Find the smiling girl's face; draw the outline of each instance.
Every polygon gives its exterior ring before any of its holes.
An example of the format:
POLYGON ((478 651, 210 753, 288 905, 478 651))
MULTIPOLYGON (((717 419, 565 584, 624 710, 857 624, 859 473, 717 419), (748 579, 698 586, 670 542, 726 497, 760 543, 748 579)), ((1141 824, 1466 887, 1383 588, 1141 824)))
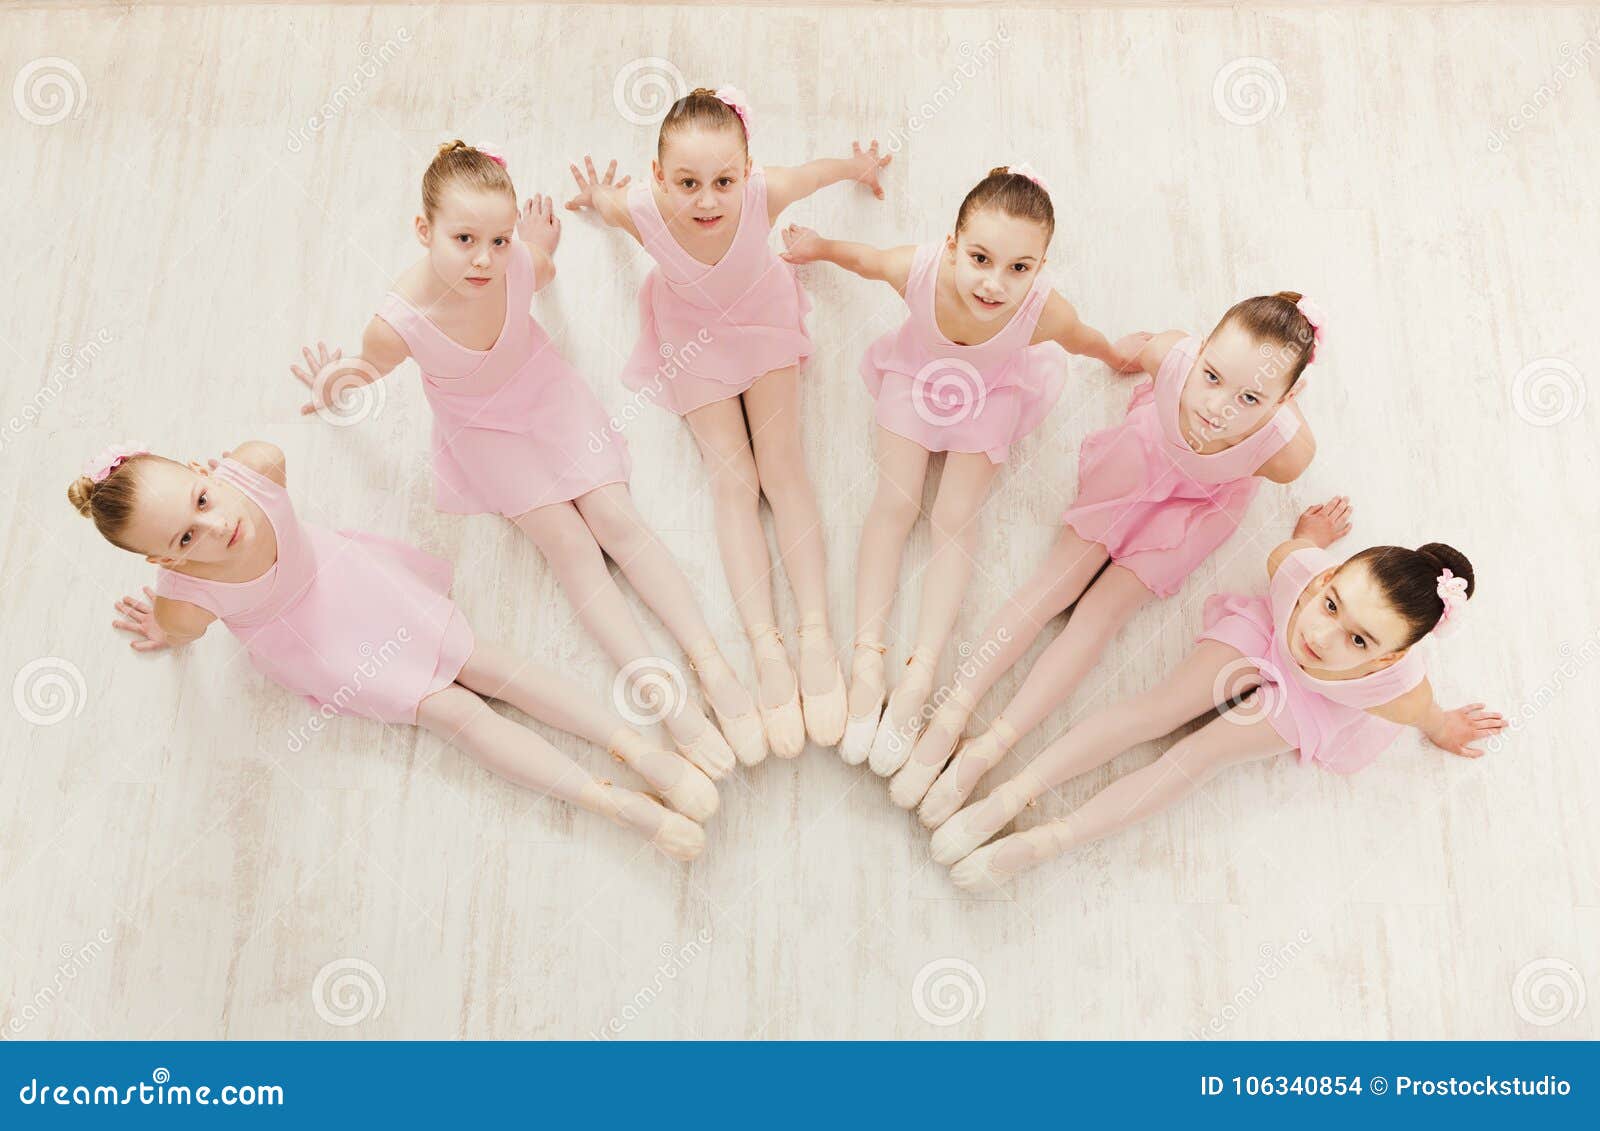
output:
POLYGON ((1180 427, 1192 446, 1198 449, 1212 442, 1238 439, 1256 430, 1284 401, 1293 397, 1287 367, 1277 359, 1280 353, 1230 320, 1218 328, 1204 345, 1180 392, 1180 427))
POLYGON ((990 322, 1011 316, 1028 292, 1045 261, 1049 230, 1037 221, 1011 215, 991 206, 974 212, 959 231, 947 240, 945 255, 952 266, 955 289, 964 310, 979 321, 990 322))
POLYGON ((1284 636, 1289 656, 1307 672, 1327 678, 1354 679, 1389 666, 1404 656, 1409 635, 1407 622, 1391 605, 1364 562, 1351 561, 1318 576, 1308 586, 1284 636))
POLYGON ((657 189, 664 195, 667 206, 663 211, 669 229, 681 242, 706 241, 737 228, 741 214, 745 182, 749 174, 750 163, 743 136, 736 126, 718 129, 695 128, 678 130, 663 141, 659 158, 651 163, 657 189))
POLYGON ((148 459, 139 464, 137 502, 122 535, 128 545, 153 563, 172 568, 184 565, 216 566, 247 559, 256 547, 258 529, 249 512, 241 491, 194 467, 167 460, 148 459))
POLYGON ((432 217, 419 216, 416 221, 417 236, 427 251, 430 268, 435 277, 451 292, 471 300, 492 290, 494 283, 506 274, 518 217, 515 198, 506 193, 455 185, 446 189, 432 217))

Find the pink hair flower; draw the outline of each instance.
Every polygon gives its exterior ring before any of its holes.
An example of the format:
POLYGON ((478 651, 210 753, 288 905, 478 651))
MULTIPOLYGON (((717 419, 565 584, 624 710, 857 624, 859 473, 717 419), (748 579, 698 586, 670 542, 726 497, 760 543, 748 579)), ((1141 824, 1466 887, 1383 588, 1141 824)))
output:
POLYGON ((1049 196, 1050 190, 1043 178, 1029 162, 1024 162, 1008 166, 1008 173, 1024 176, 1033 182, 1049 196))
POLYGON ((114 444, 107 447, 85 465, 84 474, 97 483, 103 482, 121 463, 138 455, 148 454, 148 449, 140 447, 128 447, 114 444))
POLYGON ((1455 576, 1449 568, 1444 568, 1437 579, 1436 592, 1443 604, 1443 611, 1433 631, 1437 635, 1444 635, 1453 630, 1459 623, 1460 612, 1466 604, 1468 586, 1467 579, 1455 576))
POLYGON ((747 96, 738 88, 731 85, 723 85, 714 92, 714 96, 732 109, 740 119, 748 140, 753 130, 753 120, 747 96))
POLYGON ((1319 305, 1309 298, 1302 296, 1296 303, 1297 308, 1311 326, 1313 335, 1312 349, 1308 358, 1308 364, 1314 360, 1317 351, 1324 339, 1324 328, 1326 324, 1326 316, 1319 305))

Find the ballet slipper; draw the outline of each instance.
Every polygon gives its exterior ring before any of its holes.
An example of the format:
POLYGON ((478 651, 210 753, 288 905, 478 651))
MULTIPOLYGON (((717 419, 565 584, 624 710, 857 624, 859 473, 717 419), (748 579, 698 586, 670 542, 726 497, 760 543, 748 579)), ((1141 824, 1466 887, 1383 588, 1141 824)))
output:
POLYGON ((892 803, 903 809, 911 809, 917 805, 948 762, 958 743, 966 720, 971 715, 971 706, 960 700, 958 692, 952 692, 939 707, 930 723, 913 748, 911 756, 891 780, 889 793, 892 803))
POLYGON ((851 701, 858 701, 860 697, 855 694, 856 687, 861 686, 873 690, 868 681, 869 673, 877 676, 876 693, 869 708, 859 714, 851 710, 839 747, 841 756, 847 764, 858 765, 866 760, 876 733, 884 701, 884 685, 882 667, 882 657, 887 647, 875 641, 857 639, 855 643, 852 671, 851 701), (864 653, 877 653, 875 658, 864 653))
POLYGON ((614 786, 611 782, 602 779, 595 782, 602 790, 613 821, 642 835, 655 847, 672 858, 683 861, 691 860, 701 853, 705 844, 705 833, 699 825, 685 816, 667 809, 649 796, 614 786))
POLYGON ((843 677, 825 619, 802 619, 796 630, 800 639, 801 659, 801 703, 807 733, 813 743, 824 748, 838 746, 846 724, 846 692, 843 677), (807 694, 804 685, 805 659, 809 636, 813 648, 826 646, 831 672, 826 691, 807 694))
POLYGON ((909 757, 922 725, 922 710, 932 689, 934 670, 934 658, 914 650, 905 663, 906 669, 913 669, 890 696, 873 741, 869 756, 869 764, 874 773, 886 777, 898 770, 909 757))
POLYGON ((952 866, 950 876, 956 886, 968 891, 991 892, 1002 890, 1016 876, 1061 853, 1063 844, 1057 834, 1057 823, 1039 826, 996 840, 979 848, 952 866))
POLYGON ((759 707, 771 752, 781 758, 795 758, 804 748, 806 733, 800 704, 798 680, 794 680, 781 634, 774 625, 762 625, 749 631, 753 652, 765 642, 769 650, 775 647, 777 654, 757 655, 757 662, 780 663, 788 670, 793 681, 793 687, 788 701, 772 707, 760 702, 759 707))
POLYGON ((674 809, 698 823, 706 821, 717 811, 719 799, 716 787, 708 777, 685 759, 670 751, 659 749, 645 736, 624 726, 612 737, 609 750, 613 758, 639 773, 674 809))
POLYGON ((1019 736, 1003 716, 997 716, 984 733, 961 744, 958 752, 923 798, 918 815, 925 828, 933 829, 947 821, 962 805, 985 774, 997 764, 1016 743, 1019 736))
POLYGON ((740 764, 748 766, 758 764, 767 757, 768 751, 764 729, 755 704, 737 681, 730 665, 714 647, 690 658, 689 665, 701 678, 700 682, 723 735, 740 764), (747 709, 739 714, 725 714, 718 705, 716 696, 711 694, 703 670, 708 667, 721 680, 732 682, 743 696, 747 709))
POLYGON ((692 738, 686 741, 674 734, 674 744, 679 752, 713 781, 721 780, 733 767, 735 763, 733 751, 723 736, 712 723, 695 709, 694 714, 700 718, 702 725, 698 733, 692 738))
POLYGON ((1019 775, 998 787, 984 799, 961 810, 935 830, 930 845, 932 857, 937 864, 951 865, 969 855, 997 833, 1030 803, 1035 793, 1023 776, 1019 775))

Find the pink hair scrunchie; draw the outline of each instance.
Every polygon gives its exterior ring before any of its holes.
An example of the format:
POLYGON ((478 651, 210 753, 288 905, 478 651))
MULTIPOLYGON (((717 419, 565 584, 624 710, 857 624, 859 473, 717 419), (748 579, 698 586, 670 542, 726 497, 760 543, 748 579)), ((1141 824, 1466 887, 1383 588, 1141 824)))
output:
POLYGON ((725 85, 716 89, 714 96, 733 110, 740 120, 748 140, 753 130, 753 121, 747 97, 740 89, 731 85, 725 85))
POLYGON ((1308 365, 1314 361, 1316 354, 1324 339, 1324 328, 1326 324, 1326 316, 1320 307, 1312 300, 1303 296, 1296 302, 1296 307, 1312 327, 1313 339, 1312 348, 1307 360, 1308 365))
POLYGON ((1046 195, 1050 195, 1050 189, 1042 177, 1028 161, 1017 164, 1007 166, 1007 173, 1024 176, 1035 183, 1046 195))
POLYGON ((1468 582, 1465 578, 1455 576, 1449 568, 1444 568, 1437 579, 1436 592, 1443 604, 1443 611, 1433 630, 1434 634, 1442 636, 1454 630, 1459 624, 1460 614, 1467 601, 1468 582))
POLYGON ((96 456, 87 462, 84 468, 84 474, 96 483, 101 483, 122 463, 138 455, 149 454, 148 449, 140 447, 129 447, 111 444, 96 456))

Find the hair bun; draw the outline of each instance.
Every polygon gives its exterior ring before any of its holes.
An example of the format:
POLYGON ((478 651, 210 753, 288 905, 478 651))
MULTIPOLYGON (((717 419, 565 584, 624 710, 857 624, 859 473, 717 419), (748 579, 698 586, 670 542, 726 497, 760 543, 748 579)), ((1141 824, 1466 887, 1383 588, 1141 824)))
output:
POLYGON ((987 177, 993 177, 1009 175, 1011 171, 1009 166, 1003 165, 992 168, 987 175, 987 177))
POLYGON ((1465 554, 1451 546, 1443 543, 1429 543, 1418 547, 1417 551, 1435 563, 1440 571, 1448 568, 1453 576, 1466 579, 1467 584, 1467 595, 1469 600, 1475 590, 1475 582, 1473 568, 1465 554))
POLYGON ((1272 297, 1283 300, 1291 304, 1297 305, 1304 297, 1302 293, 1287 290, 1276 292, 1272 297))
POLYGON ((95 481, 86 475, 81 475, 68 486, 67 493, 69 500, 80 515, 87 517, 91 515, 91 502, 97 485, 95 481))

